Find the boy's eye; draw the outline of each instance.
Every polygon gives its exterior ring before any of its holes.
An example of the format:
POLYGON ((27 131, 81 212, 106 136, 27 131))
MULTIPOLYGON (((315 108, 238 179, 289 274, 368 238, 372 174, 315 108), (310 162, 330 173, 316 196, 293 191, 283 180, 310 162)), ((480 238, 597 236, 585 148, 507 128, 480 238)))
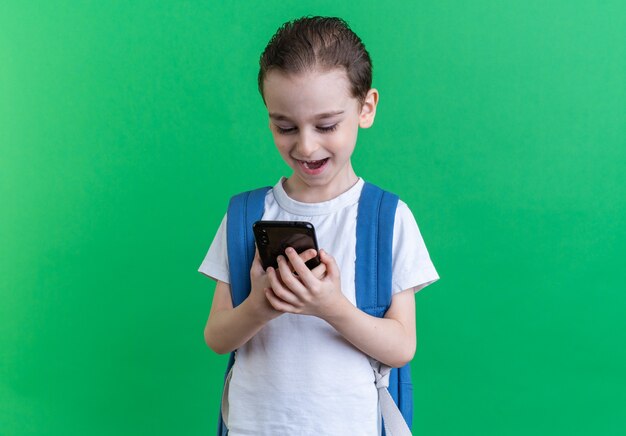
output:
MULTIPOLYGON (((284 128, 277 125, 275 125, 276 129, 279 134, 287 134, 294 133, 297 129, 296 127, 292 127, 284 128)), ((337 129, 338 123, 333 125, 327 126, 316 126, 317 130, 324 133, 331 132, 337 129)))
POLYGON ((297 129, 295 127, 287 128, 281 128, 280 126, 276 125, 275 126, 279 134, 288 134, 293 132, 297 129))
POLYGON ((333 124, 335 125, 327 126, 321 126, 317 127, 317 129, 323 132, 330 132, 336 130, 338 124, 333 124))

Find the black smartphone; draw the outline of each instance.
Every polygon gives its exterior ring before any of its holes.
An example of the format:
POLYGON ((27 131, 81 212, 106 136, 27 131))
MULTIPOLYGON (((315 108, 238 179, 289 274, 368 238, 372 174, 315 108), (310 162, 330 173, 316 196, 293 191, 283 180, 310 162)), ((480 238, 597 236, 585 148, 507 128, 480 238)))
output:
POLYGON ((288 247, 293 247, 299 254, 311 248, 315 249, 318 254, 313 258, 307 261, 306 264, 309 269, 313 269, 321 263, 319 256, 318 246, 314 227, 311 223, 302 221, 258 221, 253 224, 253 231, 261 260, 264 270, 271 266, 278 269, 277 257, 282 254, 286 259, 285 250, 288 247))

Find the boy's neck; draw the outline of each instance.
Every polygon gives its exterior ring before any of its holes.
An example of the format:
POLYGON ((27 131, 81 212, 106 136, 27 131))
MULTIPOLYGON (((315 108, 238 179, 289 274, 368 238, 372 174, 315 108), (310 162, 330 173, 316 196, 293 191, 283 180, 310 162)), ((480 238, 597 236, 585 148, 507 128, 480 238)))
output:
POLYGON ((305 203, 317 203, 327 201, 337 197, 350 189, 360 180, 351 167, 349 172, 348 172, 338 180, 334 179, 328 184, 320 186, 312 186, 306 184, 292 175, 283 182, 284 189, 288 196, 294 200, 305 203))

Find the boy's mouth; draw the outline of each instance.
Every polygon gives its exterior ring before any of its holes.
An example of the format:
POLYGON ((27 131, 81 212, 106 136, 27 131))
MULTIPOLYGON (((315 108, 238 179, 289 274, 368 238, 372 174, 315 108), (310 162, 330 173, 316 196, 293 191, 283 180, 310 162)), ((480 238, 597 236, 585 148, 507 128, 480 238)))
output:
POLYGON ((305 172, 305 173, 313 175, 318 174, 323 170, 325 166, 329 159, 330 158, 325 158, 325 159, 309 161, 297 160, 298 163, 305 172))

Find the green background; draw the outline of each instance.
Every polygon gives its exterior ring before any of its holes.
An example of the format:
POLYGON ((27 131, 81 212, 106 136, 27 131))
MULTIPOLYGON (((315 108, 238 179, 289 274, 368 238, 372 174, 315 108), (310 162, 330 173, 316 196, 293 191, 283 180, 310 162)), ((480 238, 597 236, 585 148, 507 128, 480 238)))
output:
POLYGON ((353 160, 358 175, 399 194, 411 206, 442 280, 417 294, 418 349, 413 364, 415 388, 415 435, 626 435, 626 270, 624 266, 626 199, 626 6, 623 1, 337 2, 62 1, 24 2, 4 0, 0 10, 0 435, 195 435, 214 434, 225 359, 208 350, 202 337, 214 284, 197 271, 232 194, 275 182, 289 172, 273 146, 264 107, 256 89, 258 58, 269 38, 283 21, 309 14, 343 16, 363 39, 374 61, 374 85, 382 94, 374 128, 361 131, 353 160))

